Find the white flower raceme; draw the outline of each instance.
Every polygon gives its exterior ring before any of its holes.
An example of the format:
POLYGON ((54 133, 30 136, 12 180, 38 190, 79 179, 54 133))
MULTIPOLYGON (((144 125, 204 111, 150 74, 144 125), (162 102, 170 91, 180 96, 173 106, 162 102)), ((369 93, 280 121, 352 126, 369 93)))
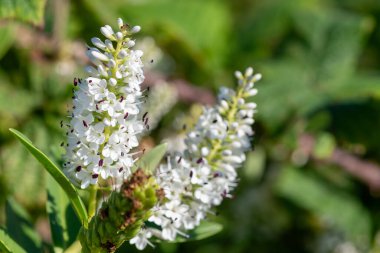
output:
MULTIPOLYGON (((215 107, 205 108, 193 131, 189 132, 185 140, 186 148, 185 152, 181 154, 174 154, 167 159, 167 163, 160 166, 156 173, 157 181, 165 193, 165 201, 155 208, 149 220, 157 225, 162 229, 148 228, 142 229, 135 239, 131 240, 131 244, 137 243, 138 238, 147 238, 153 235, 161 239, 172 241, 178 235, 187 236, 183 231, 196 228, 209 212, 212 207, 220 204, 224 198, 231 197, 231 191, 237 186, 237 174, 236 169, 242 165, 246 158, 244 153, 250 149, 251 138, 253 134, 251 126, 254 122, 253 117, 255 112, 256 104, 251 102, 247 102, 248 98, 255 95, 257 91, 254 87, 254 83, 262 78, 260 74, 253 74, 253 68, 248 68, 244 75, 239 72, 234 73, 238 80, 238 87, 236 91, 225 88, 221 89, 218 98, 218 103, 215 107)), ((139 248, 147 244, 139 243, 139 248)))
POLYGON ((67 134, 68 138, 66 152, 65 172, 72 180, 83 188, 87 187, 91 184, 97 184, 100 178, 104 180, 111 178, 113 183, 117 184, 130 175, 130 169, 134 162, 132 150, 139 145, 137 137, 148 124, 146 114, 140 109, 143 102, 143 93, 140 86, 144 79, 141 59, 142 51, 130 49, 136 44, 129 36, 141 30, 139 26, 131 27, 124 24, 122 20, 118 19, 119 31, 114 31, 108 24, 99 30, 106 37, 104 41, 98 38, 92 38, 91 41, 94 47, 88 47, 87 54, 92 64, 85 69, 91 75, 84 79, 74 79, 73 109, 67 134))

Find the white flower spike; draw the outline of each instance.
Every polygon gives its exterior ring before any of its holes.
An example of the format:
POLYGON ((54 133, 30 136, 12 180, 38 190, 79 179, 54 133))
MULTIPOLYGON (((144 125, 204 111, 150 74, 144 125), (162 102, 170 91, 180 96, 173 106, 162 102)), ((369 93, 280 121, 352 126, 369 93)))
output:
POLYGON ((140 86, 144 79, 141 59, 142 51, 131 49, 135 42, 129 37, 140 30, 140 26, 136 26, 131 29, 118 18, 118 28, 116 32, 108 25, 101 28, 101 33, 107 38, 103 41, 99 38, 92 38, 91 42, 96 47, 88 47, 87 55, 93 64, 85 69, 91 75, 84 79, 74 79, 74 85, 73 108, 67 136, 68 140, 66 151, 65 173, 78 185, 82 188, 86 188, 90 185, 97 184, 100 179, 106 180, 112 177, 112 182, 117 185, 130 175, 130 169, 133 165, 134 158, 132 156, 131 150, 139 145, 137 136, 141 134, 147 126, 141 119, 144 112, 140 109, 143 102, 143 94, 140 86))
POLYGON ((237 174, 236 169, 242 165, 246 158, 244 153, 251 148, 251 139, 253 135, 252 125, 256 107, 255 103, 245 101, 250 97, 257 93, 253 83, 261 78, 260 74, 253 74, 253 68, 248 68, 243 75, 240 71, 235 72, 239 85, 237 91, 225 88, 220 89, 218 100, 218 105, 205 109, 193 131, 189 132, 185 140, 186 150, 183 154, 178 153, 168 157, 167 163, 160 166, 156 173, 156 179, 165 194, 165 201, 158 205, 149 220, 160 228, 144 228, 130 243, 142 242, 138 244, 139 249, 146 245, 145 241, 138 238, 147 238, 153 235, 162 240, 173 241, 177 235, 186 236, 186 230, 194 229, 211 212, 211 208, 220 204, 224 198, 232 198, 231 192, 237 185, 237 174))

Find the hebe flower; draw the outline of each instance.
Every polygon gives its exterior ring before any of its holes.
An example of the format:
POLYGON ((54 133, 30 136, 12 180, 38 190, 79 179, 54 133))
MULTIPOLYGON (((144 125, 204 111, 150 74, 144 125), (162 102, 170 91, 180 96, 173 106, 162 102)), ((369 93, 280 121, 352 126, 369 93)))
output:
POLYGON ((194 129, 189 132, 185 140, 186 148, 185 152, 173 154, 167 158, 167 162, 159 167, 156 173, 156 180, 165 193, 165 200, 155 207, 155 211, 148 220, 161 228, 159 229, 151 227, 142 229, 138 235, 129 242, 133 244, 140 243, 137 248, 142 249, 146 244, 147 239, 153 235, 161 239, 172 241, 179 235, 186 236, 185 230, 194 229, 206 216, 212 207, 220 204, 224 198, 231 197, 231 191, 237 186, 237 174, 236 169, 242 165, 246 158, 244 153, 250 149, 251 138, 253 134, 251 126, 254 122, 253 117, 255 112, 256 104, 251 102, 247 102, 248 98, 255 95, 257 91, 254 87, 254 83, 262 78, 260 74, 253 74, 253 68, 248 68, 244 75, 239 72, 234 73, 238 80, 238 87, 237 91, 230 89, 222 88, 219 93, 217 106, 205 108, 194 129))
POLYGON ((87 54, 92 64, 85 69, 91 75, 84 79, 74 79, 74 85, 73 108, 68 133, 68 141, 66 151, 65 173, 82 188, 86 188, 91 184, 97 184, 100 178, 104 180, 111 178, 113 183, 120 185, 124 179, 131 175, 130 169, 134 163, 134 154, 130 151, 139 145, 137 136, 148 126, 148 120, 141 108, 143 101, 143 93, 140 86, 144 79, 141 59, 142 51, 130 49, 136 44, 129 36, 141 30, 139 26, 131 27, 124 24, 122 20, 118 19, 119 30, 115 32, 108 24, 99 30, 106 37, 104 41, 95 37, 90 40, 95 47, 88 47, 87 54))

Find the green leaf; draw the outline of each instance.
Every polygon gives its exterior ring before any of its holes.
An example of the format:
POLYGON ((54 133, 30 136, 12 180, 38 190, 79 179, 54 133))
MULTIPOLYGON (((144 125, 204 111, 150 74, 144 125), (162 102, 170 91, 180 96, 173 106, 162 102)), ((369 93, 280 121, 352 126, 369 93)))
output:
MULTIPOLYGON (((255 98, 255 102, 260 105, 260 117, 270 130, 278 130, 290 117, 299 116, 305 116, 329 103, 334 102, 336 97, 341 97, 342 89, 350 89, 346 86, 355 75, 355 71, 362 44, 361 42, 368 33, 368 19, 347 12, 328 10, 311 10, 307 8, 294 14, 295 24, 302 36, 308 43, 294 43, 288 50, 288 56, 260 65, 260 70, 265 78, 258 85, 260 91, 255 98), (268 101, 267 97, 277 97, 275 101, 268 101)), ((367 93, 368 87, 372 84, 367 84, 367 93)))
POLYGON ((337 226, 350 239, 359 245, 367 247, 369 242, 370 237, 371 225, 369 213, 360 203, 360 201, 346 193, 335 188, 331 189, 325 182, 311 175, 307 175, 300 169, 290 167, 286 167, 282 172, 276 189, 278 194, 290 200, 298 205, 311 211, 320 218, 320 222, 325 222, 326 225, 330 225, 337 226))
POLYGON ((7 233, 16 241, 26 250, 30 252, 40 252, 41 250, 42 242, 40 237, 35 230, 33 226, 30 218, 26 210, 13 199, 8 197, 6 204, 6 223, 7 233))
POLYGON ((25 22, 29 22, 33 24, 42 24, 44 15, 44 11, 46 0, 0 0, 0 19, 17 19, 25 22))
POLYGON ((49 218, 53 242, 57 252, 62 252, 62 250, 68 248, 75 240, 77 235, 80 228, 80 224, 76 217, 72 208, 69 200, 66 194, 56 181, 49 175, 47 178, 47 195, 48 193, 47 211, 49 218))
POLYGON ((0 228, 0 250, 1 252, 10 253, 26 253, 26 251, 16 242, 12 239, 4 229, 0 228))
MULTIPOLYGON (((186 232, 186 235, 188 235, 188 237, 177 236, 177 237, 174 241, 170 241, 166 243, 180 243, 184 242, 200 240, 205 239, 214 235, 222 231, 223 227, 221 224, 215 222, 203 221, 199 226, 192 230, 186 232)), ((156 242, 162 242, 161 240, 157 239, 156 242)))
MULTIPOLYGON (((165 32, 165 42, 168 38, 175 42, 174 46, 183 46, 188 58, 190 57, 199 64, 211 70, 218 67, 224 60, 230 46, 228 36, 231 31, 232 21, 229 14, 227 5, 222 1, 217 1, 213 0, 209 1, 196 0, 190 1, 164 0, 153 0, 134 2, 128 2, 128 3, 112 0, 106 2, 100 1, 85 0, 84 3, 104 22, 111 24, 115 24, 115 14, 124 17, 128 17, 128 22, 141 25, 146 32, 153 34, 161 35, 165 32)), ((177 51, 182 50, 177 47, 177 51)))
POLYGON ((158 145, 149 151, 138 160, 135 166, 135 169, 140 168, 149 173, 153 172, 157 167, 164 156, 166 152, 167 148, 167 144, 166 143, 158 145))
POLYGON ((187 233, 189 236, 188 238, 180 237, 179 237, 173 242, 183 242, 199 240, 205 239, 214 235, 222 231, 223 227, 221 224, 214 222, 202 222, 199 226, 187 233))
POLYGON ((85 207, 76 189, 62 172, 44 153, 34 146, 28 138, 18 131, 14 129, 9 129, 20 141, 28 150, 44 167, 55 180, 56 180, 66 193, 70 200, 79 219, 84 226, 87 226, 88 217, 87 216, 87 212, 85 207))

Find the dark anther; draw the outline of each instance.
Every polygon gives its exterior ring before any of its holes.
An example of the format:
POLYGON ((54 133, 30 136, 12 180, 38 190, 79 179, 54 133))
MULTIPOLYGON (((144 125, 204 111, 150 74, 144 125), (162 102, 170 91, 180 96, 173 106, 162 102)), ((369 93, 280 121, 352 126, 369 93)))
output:
POLYGON ((99 166, 103 166, 103 159, 100 159, 98 163, 99 166))
POLYGON ((146 115, 147 117, 148 112, 145 112, 143 115, 142 119, 144 122, 146 115))

